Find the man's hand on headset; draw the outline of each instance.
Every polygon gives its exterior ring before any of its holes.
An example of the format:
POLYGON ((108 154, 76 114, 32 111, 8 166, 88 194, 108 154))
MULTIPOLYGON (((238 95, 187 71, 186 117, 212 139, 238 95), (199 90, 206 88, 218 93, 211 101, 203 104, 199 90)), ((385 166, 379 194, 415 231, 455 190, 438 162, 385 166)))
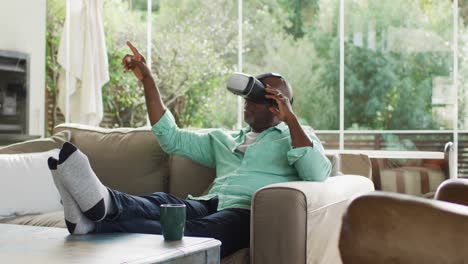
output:
POLYGON ((278 106, 279 107, 271 106, 270 105, 269 110, 274 114, 282 121, 286 122, 287 123, 295 118, 296 118, 291 106, 290 99, 286 96, 283 95, 280 90, 276 88, 272 88, 271 86, 267 84, 265 89, 266 93, 265 98, 271 99, 275 100, 278 106))

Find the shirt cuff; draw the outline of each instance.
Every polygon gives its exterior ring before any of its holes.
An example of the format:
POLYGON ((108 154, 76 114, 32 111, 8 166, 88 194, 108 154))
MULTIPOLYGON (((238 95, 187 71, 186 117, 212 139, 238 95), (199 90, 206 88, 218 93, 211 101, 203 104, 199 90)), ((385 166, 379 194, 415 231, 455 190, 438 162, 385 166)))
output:
POLYGON ((171 112, 167 109, 166 108, 164 113, 161 117, 152 127, 152 132, 156 135, 163 135, 163 134, 177 126, 174 118, 171 112))
POLYGON ((307 154, 314 150, 314 148, 310 146, 306 146, 302 147, 294 148, 288 151, 287 156, 289 164, 290 165, 292 165, 297 161, 307 154))

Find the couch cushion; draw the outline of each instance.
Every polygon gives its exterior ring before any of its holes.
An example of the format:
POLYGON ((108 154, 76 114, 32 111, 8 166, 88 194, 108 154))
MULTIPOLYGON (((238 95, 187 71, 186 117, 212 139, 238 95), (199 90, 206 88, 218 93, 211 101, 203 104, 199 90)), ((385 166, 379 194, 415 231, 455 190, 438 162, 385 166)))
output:
POLYGON ((199 196, 207 193, 216 175, 215 170, 198 164, 186 158, 178 156, 172 155, 170 159, 170 169, 169 190, 170 193, 180 198, 186 198, 189 193, 195 196, 199 196))
POLYGON ((92 167, 95 173, 106 186, 127 193, 140 195, 153 193, 159 191, 167 191, 166 184, 168 173, 168 156, 160 147, 155 137, 149 128, 125 128, 107 129, 82 125, 72 124, 63 124, 55 127, 56 132, 67 130, 71 131, 71 142, 77 146, 80 150, 88 156, 92 167))
POLYGON ((341 162, 339 154, 327 154, 326 156, 330 161, 332 165, 332 170, 331 168, 330 176, 335 176, 342 175, 344 174, 340 171, 341 167, 341 162))
POLYGON ((356 175, 360 175, 372 179, 372 169, 371 162, 368 156, 364 154, 356 154, 340 153, 340 169, 341 173, 345 174, 356 175))
POLYGON ((45 213, 61 209, 60 196, 53 181, 52 176, 47 164, 47 159, 52 156, 58 158, 59 149, 54 149, 45 152, 13 154, 0 154, 0 218, 31 214, 45 213))
POLYGON ((403 193, 421 196, 427 195, 431 196, 436 191, 438 186, 446 179, 446 175, 442 170, 429 167, 404 166, 402 167, 380 169, 380 177, 381 187, 383 191, 403 193))
POLYGON ((57 211, 48 213, 31 215, 26 215, 18 217, 4 219, 0 219, 0 223, 7 224, 30 225, 36 226, 53 227, 65 227, 64 215, 63 211, 57 211))
POLYGON ((48 138, 40 139, 30 140, 23 142, 14 144, 0 148, 0 154, 12 154, 25 153, 40 152, 44 152, 53 149, 60 148, 66 142, 70 140, 70 131, 63 130, 59 133, 57 133, 52 136, 48 138))

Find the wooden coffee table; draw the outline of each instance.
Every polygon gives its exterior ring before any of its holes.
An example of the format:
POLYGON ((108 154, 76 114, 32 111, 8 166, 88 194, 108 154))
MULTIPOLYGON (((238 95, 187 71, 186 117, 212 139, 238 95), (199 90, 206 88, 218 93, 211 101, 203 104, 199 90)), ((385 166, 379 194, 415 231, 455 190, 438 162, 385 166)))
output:
POLYGON ((28 226, 20 225, 0 224, 0 263, 61 263, 168 263, 173 264, 191 263, 202 264, 215 264, 220 263, 220 241, 210 238, 184 237, 181 241, 165 242, 161 235, 138 234, 124 233, 77 235, 70 235, 65 228, 59 228, 28 226))

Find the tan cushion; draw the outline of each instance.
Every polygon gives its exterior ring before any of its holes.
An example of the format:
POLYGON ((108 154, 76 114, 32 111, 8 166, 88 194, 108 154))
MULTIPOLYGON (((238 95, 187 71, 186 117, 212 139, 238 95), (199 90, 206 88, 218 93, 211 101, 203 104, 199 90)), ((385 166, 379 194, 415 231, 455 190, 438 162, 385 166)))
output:
POLYGON ((329 160, 331 161, 332 167, 331 171, 330 176, 335 176, 342 175, 344 174, 340 171, 341 167, 341 162, 339 154, 336 154, 332 155, 326 155, 329 160))
POLYGON ((346 154, 342 153, 339 154, 340 158, 340 164, 341 168, 340 170, 343 174, 348 175, 348 174, 353 175, 359 175, 364 176, 370 179, 372 178, 371 162, 368 156, 364 154, 346 154))
MULTIPOLYGON (((169 180, 169 192, 180 198, 186 198, 188 194, 195 196, 199 196, 207 194, 213 185, 213 181, 216 176, 215 170, 201 165, 181 156, 171 155, 169 166, 170 175, 169 180)), ((200 133, 208 133, 214 129, 193 129, 200 133)))
POLYGON ((0 148, 0 154, 12 154, 23 153, 44 152, 53 149, 57 148, 61 148, 61 147, 65 142, 70 140, 70 131, 64 130, 59 133, 54 134, 52 137, 48 138, 31 140, 19 143, 14 144, 0 148))
POLYGON ((216 175, 215 170, 198 164, 186 158, 173 155, 170 159, 170 169, 169 192, 177 197, 184 198, 189 194, 196 196, 206 194, 209 190, 216 175))
POLYGON ((160 147, 155 137, 149 128, 125 128, 109 129, 73 124, 63 124, 56 127, 55 131, 71 130, 71 142, 77 146, 80 150, 88 156, 93 169, 96 174, 105 185, 123 192, 140 195, 145 194, 149 194, 159 191, 167 191, 166 182, 168 175, 168 156, 160 147))
POLYGON ((0 219, 0 223, 8 224, 29 225, 37 226, 52 227, 65 227, 64 215, 63 211, 52 212, 43 214, 33 215, 26 215, 18 217, 4 219, 0 219))
POLYGON ((439 185, 446 179, 445 173, 442 170, 424 167, 414 167, 407 166, 403 167, 384 169, 380 170, 380 175, 381 187, 383 191, 403 193, 421 196, 430 193, 434 193, 439 185))

